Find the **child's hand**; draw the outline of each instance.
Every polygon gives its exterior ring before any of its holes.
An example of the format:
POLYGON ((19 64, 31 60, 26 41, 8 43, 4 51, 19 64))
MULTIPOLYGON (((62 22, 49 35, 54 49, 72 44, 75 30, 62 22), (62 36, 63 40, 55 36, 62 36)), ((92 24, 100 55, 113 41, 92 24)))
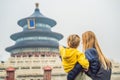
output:
POLYGON ((84 69, 85 72, 89 71, 87 70, 89 69, 84 69))

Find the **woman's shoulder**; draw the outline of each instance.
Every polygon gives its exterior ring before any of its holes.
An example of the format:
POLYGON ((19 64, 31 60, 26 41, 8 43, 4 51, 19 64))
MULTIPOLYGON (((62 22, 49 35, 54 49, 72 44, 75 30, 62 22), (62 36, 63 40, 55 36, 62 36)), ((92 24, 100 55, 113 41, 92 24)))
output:
POLYGON ((97 50, 94 48, 90 48, 86 50, 85 53, 89 54, 93 54, 93 55, 97 54, 97 50))
POLYGON ((98 54, 96 49, 94 48, 90 48, 86 50, 85 53, 86 57, 89 59, 91 59, 98 58, 98 54))
POLYGON ((84 52, 88 52, 86 51, 91 52, 94 51, 92 52, 97 52, 95 48, 89 48, 84 52))

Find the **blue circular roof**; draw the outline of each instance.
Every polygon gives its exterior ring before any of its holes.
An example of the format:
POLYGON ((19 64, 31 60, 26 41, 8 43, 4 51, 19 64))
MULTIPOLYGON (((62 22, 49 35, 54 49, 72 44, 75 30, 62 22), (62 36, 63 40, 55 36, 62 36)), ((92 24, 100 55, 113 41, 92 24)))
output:
POLYGON ((52 37, 58 39, 56 40, 61 40, 63 37, 63 35, 59 33, 55 32, 47 31, 33 30, 27 30, 29 31, 24 31, 17 33, 16 33, 12 35, 11 34, 11 39, 16 40, 22 37, 29 37, 36 36, 40 36, 45 37, 43 36, 48 37, 52 37))
POLYGON ((37 23, 41 23, 50 25, 52 27, 56 25, 56 21, 47 17, 46 17, 41 13, 40 12, 38 8, 36 8, 35 11, 30 17, 24 18, 18 21, 18 25, 22 26, 22 27, 27 24, 27 20, 30 19, 35 19, 36 24, 37 23))
MULTIPOLYGON (((39 47, 46 48, 44 47, 48 48, 50 47, 51 48, 58 48, 59 44, 58 41, 50 40, 51 39, 46 40, 48 39, 44 40, 40 39, 41 40, 24 40, 17 42, 16 43, 16 44, 7 48, 6 47, 6 51, 10 52, 15 49, 28 48, 34 48, 39 47)), ((34 36, 43 37, 47 37, 54 38, 58 40, 61 40, 63 37, 63 35, 59 33, 55 32, 52 32, 50 29, 46 30, 35 28, 37 29, 22 30, 24 31, 20 32, 14 34, 10 36, 12 40, 13 39, 15 41, 18 39, 25 37, 36 37, 34 36)), ((28 24, 28 19, 33 19, 35 20, 35 24, 39 23, 46 24, 52 27, 56 25, 56 21, 47 17, 46 17, 42 14, 40 12, 38 8, 38 6, 37 6, 34 13, 29 17, 25 18, 22 19, 18 21, 18 25, 22 26, 20 27, 26 27, 24 26, 28 24)))
POLYGON ((25 48, 30 48, 41 47, 44 48, 42 47, 46 47, 49 48, 47 47, 54 48, 58 48, 59 43, 55 42, 56 41, 44 40, 34 40, 36 41, 30 40, 24 40, 26 41, 22 41, 18 43, 17 43, 14 45, 7 48, 6 47, 6 51, 10 52, 11 50, 25 48))

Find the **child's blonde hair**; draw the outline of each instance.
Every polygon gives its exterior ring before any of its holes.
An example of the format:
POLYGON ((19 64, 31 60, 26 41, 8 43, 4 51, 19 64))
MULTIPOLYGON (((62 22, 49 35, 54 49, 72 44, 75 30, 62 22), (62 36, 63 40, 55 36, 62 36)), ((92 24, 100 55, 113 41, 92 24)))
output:
POLYGON ((67 40, 68 47, 73 48, 77 48, 79 46, 80 40, 80 38, 77 34, 73 34, 69 36, 67 40))

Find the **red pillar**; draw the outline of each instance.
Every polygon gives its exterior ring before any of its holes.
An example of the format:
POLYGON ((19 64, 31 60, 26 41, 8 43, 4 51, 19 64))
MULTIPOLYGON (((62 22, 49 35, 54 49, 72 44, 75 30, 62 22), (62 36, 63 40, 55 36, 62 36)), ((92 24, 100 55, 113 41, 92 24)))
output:
POLYGON ((9 67, 6 69, 7 77, 6 75, 6 80, 15 80, 15 68, 11 67, 9 67))
POLYGON ((52 68, 49 66, 47 66, 43 68, 44 70, 44 76, 43 80, 51 80, 51 74, 52 68))

